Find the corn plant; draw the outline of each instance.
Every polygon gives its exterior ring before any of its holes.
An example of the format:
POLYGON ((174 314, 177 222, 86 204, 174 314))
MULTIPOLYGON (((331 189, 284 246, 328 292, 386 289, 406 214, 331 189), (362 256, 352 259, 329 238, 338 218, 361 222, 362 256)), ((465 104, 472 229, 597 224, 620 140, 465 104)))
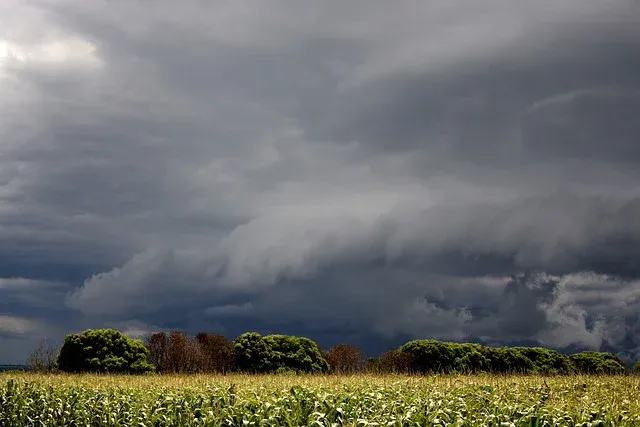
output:
POLYGON ((640 378, 631 376, 580 376, 556 377, 471 375, 414 377, 390 375, 378 376, 365 375, 343 376, 154 375, 144 376, 89 375, 9 373, 0 375, 0 426, 137 426, 386 426, 601 426, 640 425, 640 378))

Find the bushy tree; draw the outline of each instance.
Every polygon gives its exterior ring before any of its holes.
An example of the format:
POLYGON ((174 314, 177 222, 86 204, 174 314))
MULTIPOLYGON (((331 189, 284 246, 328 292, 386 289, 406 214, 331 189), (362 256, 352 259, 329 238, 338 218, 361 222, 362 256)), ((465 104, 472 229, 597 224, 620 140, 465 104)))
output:
POLYGON ((634 364, 633 368, 633 372, 636 374, 640 374, 640 361, 638 361, 634 364))
POLYGON ((399 348, 400 351, 409 355, 411 359, 411 370, 415 372, 425 373, 432 372, 444 373, 453 371, 455 366, 456 354, 454 346, 449 343, 431 339, 426 339, 422 340, 416 340, 410 341, 399 348))
POLYGON ((411 360, 410 369, 411 371, 423 373, 429 372, 454 373, 486 372, 491 370, 492 366, 490 355, 487 348, 481 345, 472 343, 461 343, 447 342, 428 339, 426 340, 414 340, 407 343, 400 347, 401 352, 409 355, 411 360))
POLYGON ((488 351, 491 367, 490 371, 498 373, 524 374, 533 372, 534 368, 533 362, 529 358, 522 354, 519 348, 511 347, 488 347, 488 351))
POLYGON ((149 353, 141 340, 131 339, 115 329, 88 329, 81 333, 67 335, 61 348, 58 358, 58 366, 61 371, 68 372, 124 373, 143 373, 153 371, 154 367, 148 361, 149 353))
POLYGON ((353 373, 362 371, 366 363, 366 359, 363 351, 358 347, 351 345, 342 343, 331 347, 323 354, 329 364, 332 372, 341 373, 353 373))
POLYGON ((476 344, 469 343, 459 344, 454 344, 450 343, 451 348, 452 347, 455 359, 451 370, 460 373, 465 373, 486 372, 491 370, 491 364, 486 347, 476 344))
POLYGON ((623 361, 618 357, 610 353, 593 351, 585 351, 571 355, 570 358, 576 370, 581 373, 592 374, 620 374, 626 372, 626 367, 623 361))
POLYGON ((566 374, 573 372, 573 365, 568 357, 554 350, 536 347, 489 347, 472 343, 456 343, 428 339, 410 341, 399 348, 400 351, 411 356, 411 371, 423 373, 429 372, 452 373, 486 372, 507 373, 523 373, 566 374))
POLYGON ((262 336, 256 332, 247 332, 237 337, 234 341, 234 348, 236 367, 241 371, 254 373, 267 372, 271 369, 271 364, 269 358, 269 350, 262 336))
POLYGON ((305 372, 325 372, 329 370, 329 365, 323 356, 319 346, 313 341, 308 338, 276 334, 263 336, 256 332, 248 332, 237 337, 234 341, 234 347, 236 358, 236 365, 240 370, 248 372, 280 372, 284 371, 305 372))

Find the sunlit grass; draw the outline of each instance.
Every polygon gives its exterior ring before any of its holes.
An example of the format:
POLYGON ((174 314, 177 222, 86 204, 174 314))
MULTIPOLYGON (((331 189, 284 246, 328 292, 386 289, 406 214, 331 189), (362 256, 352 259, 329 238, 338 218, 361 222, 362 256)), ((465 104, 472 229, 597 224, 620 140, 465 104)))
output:
POLYGON ((396 375, 319 376, 271 375, 159 375, 139 376, 42 374, 28 373, 2 373, 0 377, 0 426, 26 425, 156 426, 167 425, 203 426, 244 425, 457 425, 558 425, 640 425, 640 378, 632 376, 571 376, 561 377, 476 375, 471 376, 453 375, 410 376, 396 375))

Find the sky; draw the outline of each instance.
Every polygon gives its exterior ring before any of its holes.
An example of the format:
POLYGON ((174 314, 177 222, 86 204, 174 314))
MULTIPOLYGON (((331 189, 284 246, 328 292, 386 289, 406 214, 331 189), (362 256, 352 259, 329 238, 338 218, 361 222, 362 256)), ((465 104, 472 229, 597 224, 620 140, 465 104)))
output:
POLYGON ((114 327, 136 338, 161 330, 208 331, 234 337, 245 331, 307 335, 325 347, 345 341, 360 346, 372 355, 416 337, 501 344, 523 343, 562 349, 598 349, 617 352, 628 360, 640 359, 640 3, 635 0, 338 1, 199 1, 0 0, 0 363, 21 363, 42 339, 60 343, 65 334, 95 327, 114 327))

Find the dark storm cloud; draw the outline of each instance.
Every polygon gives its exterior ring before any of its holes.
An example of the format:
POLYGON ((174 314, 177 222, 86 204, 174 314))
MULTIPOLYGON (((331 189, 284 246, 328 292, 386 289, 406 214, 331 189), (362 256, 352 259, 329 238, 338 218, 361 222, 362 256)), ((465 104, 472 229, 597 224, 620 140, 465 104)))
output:
POLYGON ((453 5, 445 1, 393 3, 349 2, 244 4, 236 3, 157 2, 152 9, 136 3, 15 2, 0 8, 0 80, 0 227, 1 247, 0 284, 0 332, 15 351, 0 356, 16 361, 39 338, 85 327, 115 326, 135 336, 166 328, 217 331, 233 335, 249 329, 310 334, 325 344, 348 340, 380 349, 409 338, 427 336, 495 342, 538 342, 546 345, 615 348, 634 356, 637 346, 639 209, 637 112, 640 105, 638 2, 517 2, 501 0, 453 5))

